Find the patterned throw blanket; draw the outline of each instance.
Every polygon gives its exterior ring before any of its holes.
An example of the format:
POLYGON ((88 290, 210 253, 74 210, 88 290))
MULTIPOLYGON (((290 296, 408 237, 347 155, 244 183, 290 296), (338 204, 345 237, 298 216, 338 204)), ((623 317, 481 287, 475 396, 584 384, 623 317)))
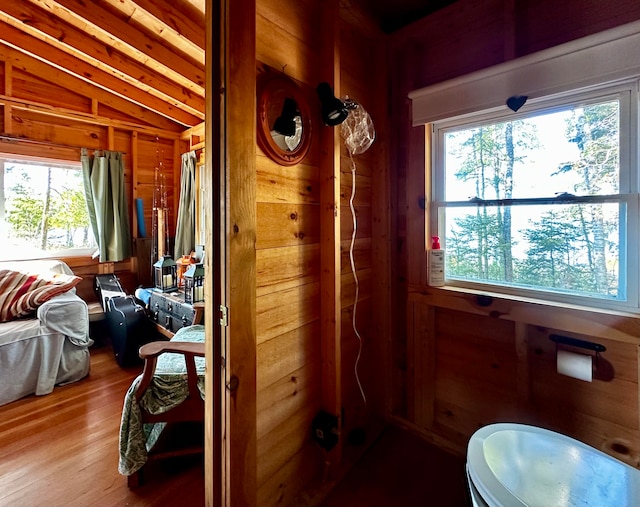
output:
MULTIPOLYGON (((186 399, 188 393, 186 364, 183 355, 174 353, 165 353, 158 357, 155 375, 149 388, 138 405, 135 398, 135 391, 142 377, 142 374, 135 379, 126 393, 121 422, 119 440, 120 457, 118 467, 119 473, 123 475, 131 475, 140 469, 147 461, 147 453, 157 441, 166 423, 142 424, 140 407, 152 414, 160 414, 178 405, 186 399)), ((171 340, 185 342, 204 342, 204 325, 193 325, 179 330, 171 340)), ((204 400, 204 383, 205 357, 195 357, 196 367, 199 378, 198 387, 204 400)))

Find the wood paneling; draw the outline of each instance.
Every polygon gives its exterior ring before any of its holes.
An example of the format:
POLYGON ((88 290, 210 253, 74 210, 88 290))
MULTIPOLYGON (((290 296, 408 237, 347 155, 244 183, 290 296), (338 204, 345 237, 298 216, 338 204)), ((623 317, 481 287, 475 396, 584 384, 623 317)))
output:
POLYGON ((585 310, 578 315, 574 310, 535 303, 494 299, 496 305, 471 311, 474 295, 460 295, 448 300, 446 294, 412 295, 411 302, 417 325, 412 326, 415 362, 411 401, 416 406, 409 418, 438 438, 444 438, 448 447, 463 453, 468 439, 479 426, 501 421, 521 422, 551 428, 579 439, 635 466, 639 466, 640 449, 638 445, 640 409, 638 401, 638 348, 640 337, 636 330, 628 334, 613 329, 635 330, 640 322, 636 316, 617 316, 612 326, 585 326, 583 317, 591 313, 585 310), (597 358, 593 382, 589 383, 558 374, 556 370, 556 344, 548 338, 552 334, 559 334, 603 344, 607 349, 597 358), (527 309, 538 308, 533 319, 527 309))
POLYGON ((277 336, 312 322, 320 318, 319 307, 320 299, 319 284, 317 283, 302 285, 293 288, 259 297, 256 302, 256 322, 257 342, 260 343, 268 341, 277 336))
POLYGON ((319 242, 318 222, 319 218, 319 209, 318 205, 271 203, 258 203, 257 207, 258 225, 258 235, 256 239, 256 248, 260 249, 299 245, 313 244, 319 242))
POLYGON ((258 250, 256 254, 257 259, 257 296, 262 296, 274 292, 278 292, 298 286, 317 282, 320 270, 319 257, 319 244, 310 244, 298 246, 284 247, 258 250))
POLYGON ((273 68, 283 72, 287 75, 314 88, 320 78, 317 65, 312 65, 312 62, 318 62, 320 48, 318 43, 321 33, 317 22, 320 18, 320 2, 313 0, 292 1, 262 0, 259 4, 256 21, 257 39, 257 60, 273 68))
POLYGON ((581 2, 565 2, 558 4, 552 0, 534 1, 529 0, 518 4, 516 26, 517 56, 541 50, 620 25, 640 18, 640 5, 635 0, 617 0, 604 3, 581 2))
MULTIPOLYGON (((311 420, 321 408, 331 413, 346 413, 351 425, 367 423, 353 375, 348 375, 346 387, 340 379, 353 364, 355 335, 349 330, 343 348, 339 338, 343 329, 349 329, 355 287, 348 255, 353 225, 349 205, 352 181, 351 163, 341 144, 339 128, 330 129, 314 119, 311 149, 303 163, 293 167, 280 167, 257 151, 257 310, 256 319, 258 370, 258 447, 259 451, 258 498, 265 505, 290 505, 313 480, 317 484, 325 462, 333 464, 323 472, 330 473, 339 463, 339 454, 324 456, 310 438, 311 420), (350 363, 341 365, 343 353, 350 363), (357 418, 352 409, 358 406, 357 418)), ((311 0, 279 2, 264 0, 257 5, 257 58, 260 65, 265 64, 293 78, 307 95, 313 113, 319 118, 319 106, 315 89, 319 81, 328 81, 339 96, 343 93, 356 93, 369 103, 384 93, 381 80, 371 89, 371 77, 377 67, 357 61, 364 51, 371 53, 370 40, 349 48, 349 59, 341 64, 340 52, 348 50, 339 40, 343 33, 338 4, 311 0), (342 70, 351 74, 346 81, 339 78, 342 70), (349 91, 340 87, 346 83, 351 85, 349 91)), ((370 337, 372 329, 372 286, 376 278, 372 273, 372 173, 384 162, 372 153, 362 157, 357 168, 355 205, 358 222, 358 233, 354 251, 360 283, 360 326, 370 337)), ((346 44, 359 39, 361 27, 356 25, 348 27, 350 34, 346 44)), ((381 45, 368 57, 371 64, 381 64, 381 45)), ((370 390, 374 390, 372 368, 368 367, 366 374, 370 390)), ((369 353, 366 362, 377 363, 377 356, 369 353)), ((386 109, 382 99, 378 114, 386 109)))
POLYGON ((53 106, 89 113, 91 110, 91 98, 80 95, 71 88, 67 88, 61 85, 62 83, 55 84, 45 80, 38 76, 30 74, 17 67, 13 71, 12 81, 11 96, 18 99, 23 99, 36 102, 41 102, 43 97, 47 97, 47 103, 53 106))
MULTIPOLYGON (((354 18, 355 12, 346 10, 342 13, 340 36, 340 94, 357 102, 370 116, 376 131, 374 142, 366 152, 349 157, 348 146, 341 141, 340 177, 341 297, 341 393, 344 418, 343 432, 347 439, 354 429, 371 431, 372 420, 386 417, 386 392, 390 367, 388 346, 390 334, 391 310, 389 289, 390 215, 388 206, 389 178, 387 122, 387 89, 386 42, 379 32, 368 24, 366 16, 354 18), (349 256, 349 251, 354 230, 354 220, 349 204, 352 194, 355 173, 355 226, 354 265, 358 291, 349 256), (355 330, 352 321, 354 309, 356 313, 355 330), (363 398, 358 381, 362 386, 367 403, 363 398)), ((347 125, 352 125, 353 118, 347 118, 347 125)))
POLYGON ((317 22, 322 3, 315 0, 291 1, 260 0, 257 5, 256 30, 257 59, 260 65, 266 65, 292 78, 306 97, 312 112, 311 147, 302 163, 289 167, 279 166, 257 150, 257 297, 256 320, 258 371, 258 499, 260 505, 290 505, 319 470, 320 461, 311 439, 311 421, 320 408, 320 285, 322 248, 320 236, 321 190, 319 128, 315 89, 318 79, 318 58, 320 31, 317 22))
POLYGON ((319 385, 315 379, 319 372, 319 362, 307 364, 304 368, 294 371, 290 377, 271 385, 260 393, 262 411, 257 412, 261 422, 259 426, 258 449, 258 483, 262 484, 280 469, 297 453, 302 449, 309 440, 308 436, 312 421, 319 409, 319 385))
POLYGON ((277 164, 265 156, 257 156, 257 202, 319 203, 319 191, 318 170, 317 166, 311 166, 303 164, 298 164, 295 169, 277 164))

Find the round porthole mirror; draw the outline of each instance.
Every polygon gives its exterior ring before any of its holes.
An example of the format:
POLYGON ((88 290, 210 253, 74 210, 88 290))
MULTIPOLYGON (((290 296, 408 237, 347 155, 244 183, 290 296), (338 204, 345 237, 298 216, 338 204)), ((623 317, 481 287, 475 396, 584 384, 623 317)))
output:
POLYGON ((294 165, 301 162, 309 150, 311 138, 311 123, 309 107, 303 93, 293 80, 283 74, 273 71, 265 71, 259 75, 257 85, 257 137, 258 145, 266 155, 276 162, 282 165, 294 165))

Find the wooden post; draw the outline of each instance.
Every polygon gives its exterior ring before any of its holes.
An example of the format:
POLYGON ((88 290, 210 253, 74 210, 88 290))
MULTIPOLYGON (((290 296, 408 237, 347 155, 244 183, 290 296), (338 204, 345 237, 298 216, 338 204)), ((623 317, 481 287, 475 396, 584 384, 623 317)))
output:
MULTIPOLYGON (((321 405, 323 410, 337 417, 339 431, 341 427, 341 329, 340 252, 340 166, 339 127, 323 127, 321 131, 320 190, 321 214, 320 220, 321 278, 321 358, 322 364, 321 393, 321 405)), ((338 0, 323 1, 321 20, 323 38, 321 60, 321 80, 329 83, 334 90, 334 94, 339 97, 340 69, 338 34, 337 26, 339 18, 338 0)), ((337 444, 330 454, 326 462, 333 465, 340 463, 343 434, 337 444)))
POLYGON ((162 258, 165 252, 164 250, 165 244, 165 225, 164 216, 165 210, 161 207, 156 208, 157 216, 157 241, 158 259, 162 258))
POLYGON ((252 507, 257 505, 257 474, 256 335, 256 233, 257 225, 256 194, 256 0, 224 0, 226 19, 224 47, 225 83, 215 91, 223 90, 224 124, 220 139, 225 143, 221 148, 226 166, 224 170, 225 207, 223 247, 225 251, 223 302, 229 309, 224 352, 226 358, 224 407, 225 413, 225 439, 223 452, 225 456, 225 505, 237 507, 252 507))

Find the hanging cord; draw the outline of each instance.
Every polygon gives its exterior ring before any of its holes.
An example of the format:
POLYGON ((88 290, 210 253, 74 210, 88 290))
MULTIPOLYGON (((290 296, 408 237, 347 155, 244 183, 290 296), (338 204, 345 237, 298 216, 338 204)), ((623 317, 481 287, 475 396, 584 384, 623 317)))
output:
POLYGON ((354 200, 356 188, 356 165, 351 152, 348 150, 351 163, 352 181, 352 190, 349 202, 353 223, 353 229, 349 252, 350 263, 353 276, 355 283, 355 294, 352 315, 352 327, 359 341, 359 348, 356 360, 354 366, 355 377, 366 408, 367 400, 359 377, 358 368, 359 362, 361 357, 363 342, 362 338, 357 329, 356 322, 356 314, 359 296, 359 283, 356 271, 354 256, 354 247, 357 230, 357 223, 354 205, 354 200))

